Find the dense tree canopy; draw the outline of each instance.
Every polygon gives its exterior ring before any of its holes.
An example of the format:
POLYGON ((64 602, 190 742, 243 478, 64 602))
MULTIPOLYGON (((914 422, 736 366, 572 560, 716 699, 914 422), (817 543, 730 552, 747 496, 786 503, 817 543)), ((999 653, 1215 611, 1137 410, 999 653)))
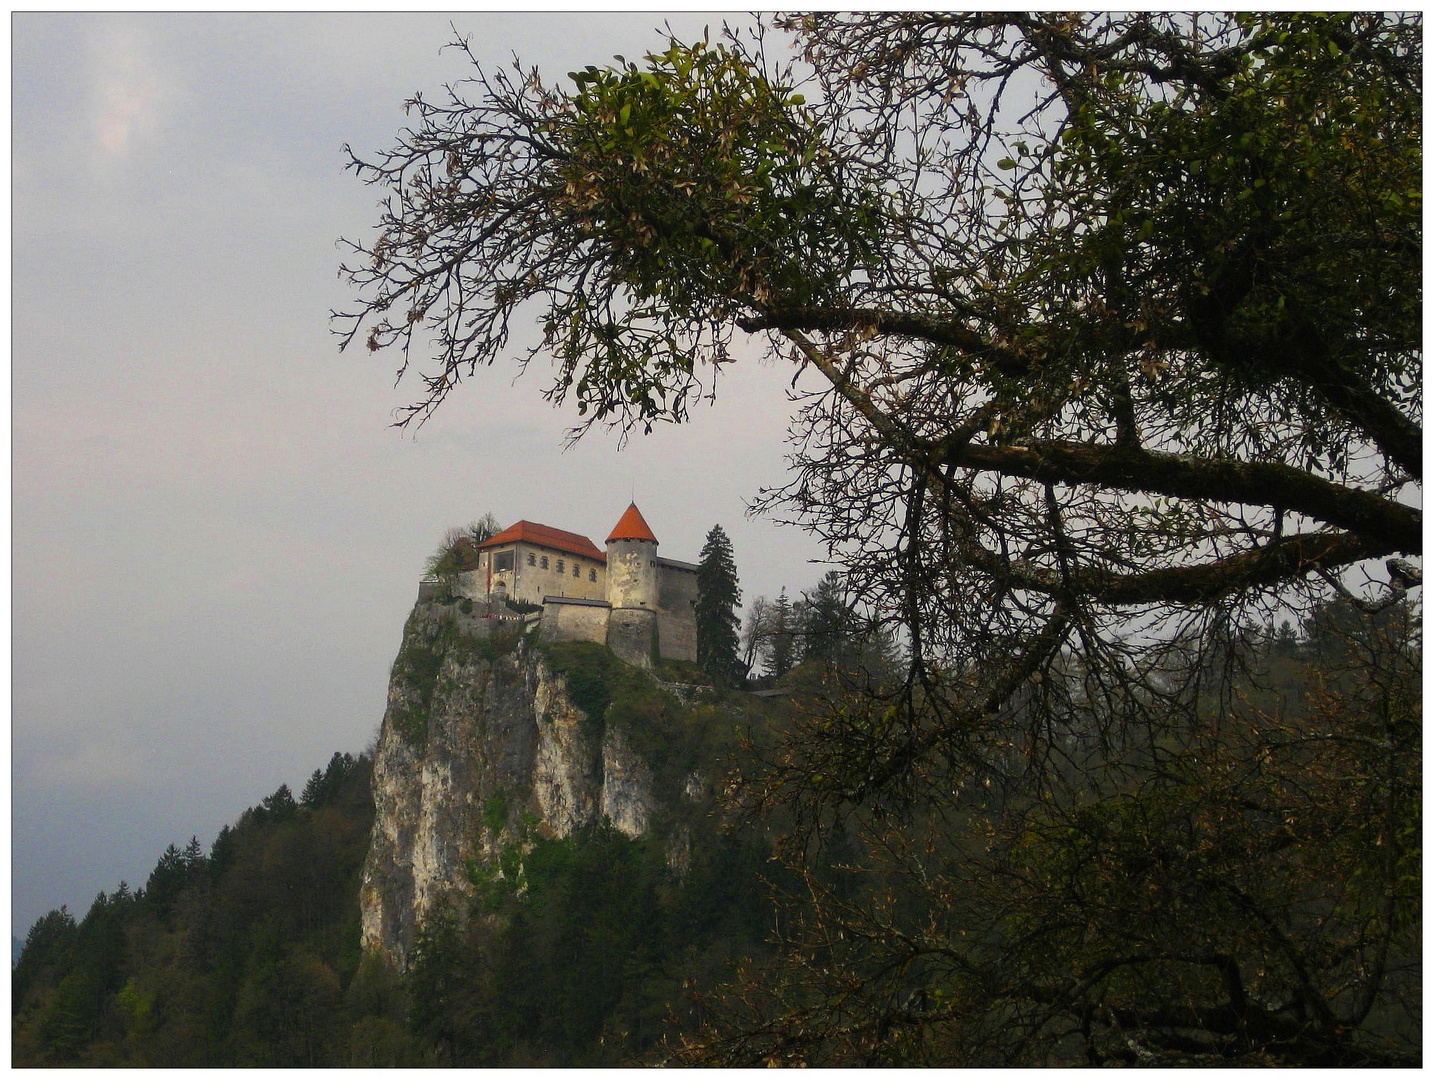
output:
MULTIPOLYGON (((207 856, 197 841, 165 849, 143 888, 100 893, 79 921, 63 906, 36 921, 11 976, 14 1066, 183 1068, 236 1067, 614 1066, 639 1060, 674 1030, 697 1031, 704 1015, 701 998, 737 960, 761 955, 774 907, 761 882, 774 879, 770 845, 761 830, 713 819, 688 787, 705 773, 714 779, 740 728, 781 721, 784 703, 733 699, 686 708, 596 645, 571 643, 549 659, 572 680, 585 667, 586 699, 600 698, 609 719, 642 720, 633 732, 654 764, 666 831, 630 839, 606 824, 558 838, 541 835, 533 818, 492 863, 471 863, 472 918, 436 918, 423 928, 415 963, 402 974, 361 953, 359 889, 375 813, 369 757, 338 753, 311 774, 297 803, 284 785, 221 830, 207 856)), ((490 799, 484 816, 506 812, 490 799)))
POLYGON ((847 593, 906 642, 909 664, 899 684, 835 701, 748 790, 794 808, 804 841, 837 829, 896 876, 891 910, 827 904, 808 944, 839 959, 782 1003, 766 1042, 711 1043, 794 1060, 899 1059, 935 1030, 969 1060, 1029 1060, 1076 1043, 1091 1061, 1127 1056, 1342 1062, 1402 1060, 1408 1045, 1371 1043, 1363 1030, 1391 994, 1388 957, 1410 951, 1407 883, 1417 757, 1417 628, 1405 605, 1421 553, 1421 19, 1416 15, 875 15, 779 19, 777 31, 685 45, 549 85, 534 71, 477 71, 440 103, 414 99, 417 122, 390 152, 352 167, 392 193, 374 241, 355 244, 359 307, 343 318, 345 338, 438 360, 408 418, 421 421, 459 381, 504 355, 514 319, 535 319, 542 335, 526 355, 556 358, 555 399, 573 398, 586 424, 676 421, 714 384, 736 335, 751 335, 809 377, 793 430, 795 477, 764 504, 818 532, 845 567, 847 593), (1360 664, 1387 674, 1378 692, 1305 688, 1278 711, 1253 701, 1251 631, 1281 618, 1311 619, 1336 600, 1359 618, 1360 664), (994 908, 976 876, 942 878, 924 859, 964 861, 961 835, 986 852, 1023 906, 994 908), (1170 903, 1192 905, 1187 937, 1130 940, 1120 929, 1143 912, 1145 880, 1170 903), (1285 782, 1307 764, 1331 783, 1307 787, 1309 831, 1281 821, 1285 782), (1231 880, 1235 850, 1274 860, 1292 848, 1291 875, 1231 880), (1357 857, 1355 821, 1377 821, 1386 861, 1357 857), (1385 901, 1352 900, 1335 886, 1357 871, 1385 901), (1340 941, 1302 935, 1303 920, 1352 928, 1340 941), (1045 878, 1067 882, 1070 908, 1050 911, 1045 878), (1376 610, 1403 612, 1402 632, 1370 628, 1376 610), (1051 923, 1091 929, 1056 942, 1033 932, 1051 923), (1230 778, 1258 774, 1260 761, 1283 762, 1247 791, 1230 778), (1008 961, 1024 983, 982 981, 1008 961), (1206 862, 1171 855, 1177 832, 1206 862), (1361 746, 1357 764, 1321 754, 1361 746), (1332 780, 1349 765, 1359 793, 1332 780), (797 60, 772 60, 791 40, 797 60))
POLYGON ((165 849, 142 889, 100 893, 78 925, 63 907, 36 922, 13 973, 12 1026, 15 1065, 25 1067, 310 1067, 322 1064, 426 1064, 421 1045, 402 1030, 402 1005, 360 975, 358 883, 373 818, 369 758, 335 753, 324 770, 314 771, 298 804, 286 784, 221 830, 207 856, 197 840, 165 849))

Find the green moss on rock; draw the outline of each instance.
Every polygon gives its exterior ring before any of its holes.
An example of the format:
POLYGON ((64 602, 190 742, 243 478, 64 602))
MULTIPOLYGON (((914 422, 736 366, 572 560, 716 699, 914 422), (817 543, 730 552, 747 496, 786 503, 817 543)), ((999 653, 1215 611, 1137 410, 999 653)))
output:
POLYGON ((652 719, 675 702, 646 672, 622 661, 605 646, 590 642, 575 641, 542 645, 551 670, 565 677, 569 699, 584 713, 589 723, 599 731, 610 718, 628 727, 632 722, 652 719))
POLYGON ((584 713, 589 725, 600 728, 612 696, 611 683, 614 668, 621 663, 605 646, 590 642, 574 641, 542 645, 542 649, 551 669, 565 678, 568 697, 576 707, 584 713))
POLYGON ((430 633, 420 610, 416 609, 406 625, 401 646, 391 671, 391 685, 400 692, 390 714, 390 720, 410 745, 420 746, 426 743, 433 696, 443 659, 434 635, 430 633))
POLYGON ((445 661, 451 660, 456 664, 490 664, 516 651, 524 637, 521 623, 506 621, 482 622, 483 632, 474 632, 473 620, 466 629, 451 606, 440 604, 417 606, 406 624, 401 648, 391 671, 391 685, 401 691, 390 719, 410 746, 421 747, 427 743, 430 717, 445 661))

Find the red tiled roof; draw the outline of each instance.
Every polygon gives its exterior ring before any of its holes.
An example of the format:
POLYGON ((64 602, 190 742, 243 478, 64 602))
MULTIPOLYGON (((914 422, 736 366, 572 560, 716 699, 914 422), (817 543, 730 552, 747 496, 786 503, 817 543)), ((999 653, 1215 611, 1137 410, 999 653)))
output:
POLYGON ((614 527, 607 539, 608 542, 619 539, 637 539, 658 542, 636 505, 632 502, 614 527))
POLYGON ((605 562, 605 554, 594 545, 587 537, 541 524, 520 520, 479 545, 480 550, 514 542, 522 542, 579 555, 601 562, 605 562))

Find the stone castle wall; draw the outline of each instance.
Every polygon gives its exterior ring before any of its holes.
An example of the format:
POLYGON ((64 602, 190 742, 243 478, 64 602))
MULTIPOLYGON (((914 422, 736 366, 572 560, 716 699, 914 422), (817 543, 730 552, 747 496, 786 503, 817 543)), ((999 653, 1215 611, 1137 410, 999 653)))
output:
POLYGON ((570 641, 589 641, 604 644, 607 639, 610 610, 606 604, 600 602, 578 603, 549 602, 544 604, 542 620, 542 632, 544 640, 551 642, 570 641))
POLYGON ((660 659, 695 662, 695 621, 689 600, 685 610, 626 608, 613 609, 602 603, 550 600, 543 605, 542 634, 545 642, 589 641, 607 645, 621 659, 637 666, 650 667, 653 659, 653 639, 656 634, 660 659))
MULTIPOLYGON (((607 597, 607 569, 605 563, 533 544, 519 542, 499 550, 512 553, 514 565, 512 571, 494 571, 491 579, 495 588, 500 582, 505 585, 512 600, 540 604, 547 595, 603 600, 607 597)), ((472 577, 472 598, 481 599, 488 586, 490 565, 497 551, 487 550, 479 553, 480 568, 459 577, 472 577)))
POLYGON ((696 567, 659 558, 657 562, 658 582, 658 597, 657 616, 661 655, 663 659, 696 662, 696 636, 695 605, 698 595, 696 567))
POLYGON ((606 644, 618 658, 632 665, 644 668, 652 668, 658 630, 657 613, 651 609, 625 608, 614 608, 609 613, 606 644))

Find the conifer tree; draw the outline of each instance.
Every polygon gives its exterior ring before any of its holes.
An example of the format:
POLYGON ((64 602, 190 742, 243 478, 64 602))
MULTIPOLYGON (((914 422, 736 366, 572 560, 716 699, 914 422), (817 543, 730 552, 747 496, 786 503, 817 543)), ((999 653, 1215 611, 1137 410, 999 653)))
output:
POLYGON ((818 661, 829 666, 842 666, 850 659, 852 631, 839 573, 832 570, 821 580, 813 591, 804 595, 803 644, 802 661, 818 661))
POLYGON ((793 612, 784 586, 772 610, 770 640, 770 649, 768 655, 768 674, 775 678, 782 678, 794 665, 795 641, 793 612))
POLYGON ((739 638, 740 620, 736 612, 742 598, 731 543, 721 525, 714 525, 707 535, 700 557, 698 573, 698 598, 696 606, 697 663, 720 685, 736 685, 745 674, 739 655, 739 638))

